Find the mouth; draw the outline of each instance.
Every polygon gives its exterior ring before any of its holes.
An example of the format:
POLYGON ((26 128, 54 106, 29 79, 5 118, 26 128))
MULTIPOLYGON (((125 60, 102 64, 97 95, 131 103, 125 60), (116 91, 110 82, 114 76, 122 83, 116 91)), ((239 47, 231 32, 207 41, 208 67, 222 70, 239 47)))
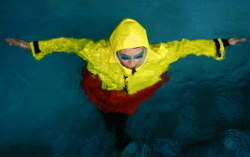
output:
POLYGON ((132 69, 136 67, 137 66, 127 66, 127 68, 132 69))

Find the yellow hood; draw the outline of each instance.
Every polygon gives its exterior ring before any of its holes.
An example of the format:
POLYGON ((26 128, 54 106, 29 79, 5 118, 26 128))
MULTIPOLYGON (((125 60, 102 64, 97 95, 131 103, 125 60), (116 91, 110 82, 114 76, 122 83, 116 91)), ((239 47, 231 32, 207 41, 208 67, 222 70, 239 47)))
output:
POLYGON ((130 48, 139 47, 143 46, 147 48, 149 47, 148 39, 147 37, 146 30, 136 21, 132 19, 127 18, 123 20, 122 20, 119 24, 115 29, 111 35, 109 40, 112 50, 114 53, 120 50, 130 48))

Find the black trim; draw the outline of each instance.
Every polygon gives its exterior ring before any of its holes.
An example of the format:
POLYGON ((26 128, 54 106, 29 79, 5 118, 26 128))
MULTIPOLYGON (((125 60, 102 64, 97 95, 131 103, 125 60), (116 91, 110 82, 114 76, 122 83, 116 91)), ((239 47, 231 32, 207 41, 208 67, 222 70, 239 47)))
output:
POLYGON ((221 57, 220 48, 220 44, 218 40, 219 39, 215 39, 213 40, 215 43, 216 47, 216 51, 217 57, 221 57))
POLYGON ((222 40, 224 47, 229 46, 230 46, 230 45, 227 39, 222 39, 222 40))
POLYGON ((35 51, 36 54, 40 53, 41 51, 40 52, 38 41, 34 41, 33 44, 35 51))

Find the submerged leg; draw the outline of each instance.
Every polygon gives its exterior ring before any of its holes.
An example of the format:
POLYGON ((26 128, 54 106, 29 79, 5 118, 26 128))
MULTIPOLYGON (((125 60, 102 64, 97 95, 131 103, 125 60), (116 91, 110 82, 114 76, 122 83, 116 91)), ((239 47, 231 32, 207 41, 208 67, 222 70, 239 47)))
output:
POLYGON ((127 120, 129 115, 128 114, 118 113, 104 113, 101 111, 100 111, 104 118, 104 120, 106 124, 108 130, 114 132, 115 134, 116 142, 115 147, 116 145, 117 150, 121 151, 130 143, 131 139, 131 137, 125 132, 126 124, 127 120))

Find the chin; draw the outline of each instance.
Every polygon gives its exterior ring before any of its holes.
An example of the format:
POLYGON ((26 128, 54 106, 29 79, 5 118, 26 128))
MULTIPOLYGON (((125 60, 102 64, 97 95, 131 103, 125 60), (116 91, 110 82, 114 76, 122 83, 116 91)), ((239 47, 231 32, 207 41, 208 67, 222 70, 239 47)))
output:
POLYGON ((129 69, 132 69, 136 67, 137 66, 133 66, 125 65, 123 63, 123 66, 129 69))
POLYGON ((131 67, 128 66, 127 68, 131 69, 135 68, 135 66, 131 67))

